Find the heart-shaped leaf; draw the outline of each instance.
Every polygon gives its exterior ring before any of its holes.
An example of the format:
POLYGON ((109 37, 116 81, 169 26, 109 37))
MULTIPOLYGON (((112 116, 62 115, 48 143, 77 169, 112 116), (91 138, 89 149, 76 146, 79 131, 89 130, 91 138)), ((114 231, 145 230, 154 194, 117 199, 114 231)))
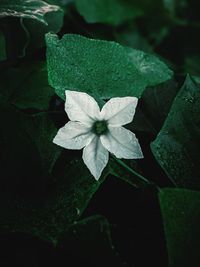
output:
POLYGON ((68 34, 63 36, 61 40, 54 34, 50 33, 46 35, 48 72, 50 85, 55 88, 56 93, 65 100, 65 90, 68 89, 87 92, 98 99, 108 99, 112 97, 123 96, 135 96, 140 97, 144 89, 148 86, 159 84, 171 78, 173 73, 166 65, 153 55, 147 54, 141 51, 128 48, 126 48, 114 42, 95 40, 90 39, 77 35, 68 34))

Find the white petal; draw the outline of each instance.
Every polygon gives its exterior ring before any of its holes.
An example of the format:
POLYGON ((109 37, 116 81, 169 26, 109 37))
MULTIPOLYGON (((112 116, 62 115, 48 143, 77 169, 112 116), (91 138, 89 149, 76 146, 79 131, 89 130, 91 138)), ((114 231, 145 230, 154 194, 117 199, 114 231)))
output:
POLYGON ((66 96, 65 109, 68 115, 69 119, 73 121, 77 121, 90 125, 96 120, 98 120, 100 115, 100 110, 98 105, 94 98, 85 93, 81 92, 72 91, 66 90, 65 92, 66 96))
POLYGON ((135 97, 123 97, 119 98, 113 98, 108 101, 103 107, 101 111, 101 118, 108 121, 109 125, 112 126, 121 126, 131 122, 135 113, 136 105, 137 107, 138 99, 135 97))
POLYGON ((100 138, 97 136, 95 136, 88 146, 86 146, 83 151, 83 160, 86 165, 96 180, 98 180, 100 177, 103 170, 107 164, 108 163, 109 155, 108 151, 105 149, 101 143, 100 138))
POLYGON ((109 128, 109 132, 105 135, 100 136, 101 141, 104 147, 118 158, 132 159, 143 158, 143 154, 141 148, 137 139, 134 134, 130 131, 122 127, 107 127, 109 128))
POLYGON ((81 149, 89 143, 94 136, 95 135, 91 132, 91 128, 87 127, 84 125, 78 122, 75 122, 69 121, 65 126, 60 129, 59 130, 53 141, 53 143, 54 143, 62 147, 69 149, 81 149))

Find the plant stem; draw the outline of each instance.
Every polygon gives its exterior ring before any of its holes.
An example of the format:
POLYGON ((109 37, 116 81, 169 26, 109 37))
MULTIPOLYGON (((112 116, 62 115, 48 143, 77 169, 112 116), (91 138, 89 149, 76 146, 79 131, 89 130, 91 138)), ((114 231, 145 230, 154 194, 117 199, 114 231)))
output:
POLYGON ((122 166, 128 171, 132 174, 136 176, 140 179, 146 183, 150 184, 148 183, 151 183, 143 176, 135 171, 127 165, 122 161, 121 160, 116 158, 117 157, 112 156, 118 164, 122 166))

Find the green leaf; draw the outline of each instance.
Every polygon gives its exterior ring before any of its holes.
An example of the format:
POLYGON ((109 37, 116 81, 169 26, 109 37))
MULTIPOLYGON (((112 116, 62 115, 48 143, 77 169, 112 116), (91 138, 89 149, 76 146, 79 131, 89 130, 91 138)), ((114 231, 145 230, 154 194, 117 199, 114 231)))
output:
POLYGON ((200 171, 199 167, 200 161, 199 155, 200 139, 200 86, 188 76, 183 86, 174 101, 170 111, 162 129, 161 130, 156 139, 151 145, 152 151, 158 162, 172 181, 177 185, 181 187, 186 187, 195 189, 200 188, 200 171))
POLYGON ((94 23, 101 22, 110 24, 115 26, 120 24, 127 20, 128 20, 139 17, 139 16, 143 15, 144 12, 141 6, 137 1, 133 1, 109 0, 77 0, 75 1, 78 12, 83 16, 88 23, 94 23))
POLYGON ((0 133, 1 158, 0 167, 0 171, 3 177, 2 178, 9 183, 13 183, 14 186, 16 181, 15 181, 14 177, 19 175, 22 181, 24 177, 27 177, 27 181, 29 181, 28 174, 30 170, 33 175, 37 177, 42 171, 41 163, 38 156, 37 150, 30 137, 31 136, 27 136, 26 130, 24 126, 24 122, 26 122, 26 116, 23 114, 17 111, 11 106, 8 105, 7 102, 2 101, 2 97, 0 100, 0 124, 2 125, 0 133))
POLYGON ((29 108, 33 108, 42 110, 46 110, 49 106, 49 101, 54 94, 53 90, 48 84, 46 65, 42 62, 36 62, 38 63, 27 64, 23 64, 16 67, 9 68, 1 71, 0 82, 0 96, 6 100, 20 108, 24 109, 29 108))
POLYGON ((131 47, 135 49, 141 50, 148 53, 152 53, 153 50, 151 46, 148 42, 146 38, 141 34, 136 24, 130 23, 131 24, 126 24, 122 27, 119 28, 114 32, 116 41, 120 43, 122 45, 131 47))
MULTIPOLYGON (((1 231, 18 231, 30 233, 43 239, 48 240, 56 244, 60 237, 68 228, 72 224, 79 218, 91 199, 93 195, 97 190, 107 174, 104 177, 100 182, 96 182, 84 165, 82 161, 72 160, 67 159, 63 174, 59 170, 50 187, 46 187, 46 191, 45 194, 38 194, 38 189, 36 194, 30 200, 30 195, 23 198, 19 194, 14 194, 10 197, 8 192, 5 201, 5 193, 1 195, 1 201, 0 208, 2 216, 2 219, 0 223, 0 227, 1 231)), ((37 187, 41 187, 41 182, 37 178, 38 183, 37 187)))
POLYGON ((60 155, 61 151, 59 147, 56 146, 51 142, 56 134, 57 130, 49 117, 47 113, 43 113, 31 116, 28 116, 16 110, 5 102, 1 100, 1 109, 0 122, 3 127, 2 127, 0 135, 2 148, 1 149, 2 156, 1 157, 1 172, 9 179, 13 179, 13 177, 21 176, 23 177, 30 176, 29 172, 33 175, 41 176, 50 173, 55 162, 60 155), (8 169, 8 163, 12 167, 8 169))
POLYGON ((163 82, 171 78, 172 72, 166 65, 153 55, 147 54, 141 51, 128 48, 126 48, 114 42, 95 40, 89 39, 78 35, 66 34, 60 41, 55 34, 46 34, 47 52, 48 74, 50 85, 55 88, 56 93, 62 98, 65 99, 65 95, 64 93, 66 89, 71 90, 83 91, 88 93, 99 99, 108 99, 112 97, 123 96, 135 96, 140 97, 142 93, 147 86, 155 85, 163 82))
POLYGON ((58 161, 56 161, 60 155, 61 149, 52 142, 57 130, 49 117, 48 113, 42 113, 32 116, 24 114, 16 110, 3 101, 1 101, 0 124, 3 125, 0 134, 1 159, 0 164, 0 170, 2 177, 0 184, 0 210, 2 218, 0 222, 0 227, 1 231, 17 231, 26 232, 55 243, 62 233, 67 230, 67 227, 78 219, 88 204, 93 195, 98 189, 101 183, 108 174, 107 169, 98 183, 92 176, 82 160, 77 160, 74 154, 71 150, 67 153, 58 161))
POLYGON ((37 149, 39 158, 41 160, 42 164, 42 168, 45 173, 51 173, 53 167, 56 161, 59 157, 61 153, 61 148, 55 145, 54 145, 52 141, 55 136, 57 132, 57 130, 55 126, 48 116, 48 113, 38 113, 40 114, 33 115, 30 117, 28 116, 26 120, 23 124, 27 134, 31 137, 30 138, 37 149))
POLYGON ((1 231, 16 231, 27 232, 45 239, 56 242, 62 232, 66 230, 69 225, 79 218, 92 196, 97 190, 107 174, 104 170, 104 176, 100 182, 96 182, 84 164, 82 160, 78 161, 74 159, 72 151, 63 157, 63 161, 56 165, 52 174, 52 169, 56 161, 60 155, 61 149, 52 142, 57 130, 49 117, 48 113, 41 113, 33 116, 29 116, 17 111, 6 103, 1 101, 0 123, 4 126, 0 133, 1 158, 0 167, 0 171, 2 175, 0 190, 0 210, 2 218, 0 225, 1 231))
POLYGON ((47 25, 48 24, 45 18, 45 15, 50 12, 56 12, 60 9, 58 6, 54 5, 47 4, 46 2, 39 0, 1 0, 0 5, 0 18, 7 17, 18 17, 23 18, 34 19, 39 21, 47 25))
POLYGON ((28 38, 29 38, 27 47, 26 52, 29 54, 33 53, 33 51, 39 48, 44 47, 45 47, 45 34, 49 32, 53 32, 55 33, 59 32, 63 24, 64 13, 62 9, 58 9, 57 11, 52 12, 48 12, 45 16, 45 21, 46 19, 48 25, 43 25, 45 24, 40 23, 36 20, 23 20, 24 28, 28 31, 29 35, 28 38))
POLYGON ((147 0, 74 0, 78 11, 84 18, 88 23, 104 23, 112 25, 117 26, 129 20, 135 19, 142 16, 146 18, 149 16, 152 20, 154 14, 164 16, 164 10, 163 1, 159 0, 153 0, 155 1, 147 0))
POLYGON ((187 56, 185 58, 185 72, 191 74, 189 75, 193 75, 200 76, 200 57, 198 53, 197 55, 187 56))
POLYGON ((200 219, 200 193, 196 191, 192 191, 183 189, 162 189, 159 194, 159 198, 163 220, 167 244, 169 259, 169 267, 175 267, 179 266, 184 267, 198 267, 200 260, 200 231, 199 227, 200 219))
POLYGON ((13 17, 7 17, 1 20, 1 24, 2 30, 5 36, 6 46, 6 50, 8 59, 14 60, 19 57, 23 57, 26 55, 32 55, 37 49, 45 46, 45 42, 44 37, 47 32, 53 32, 57 33, 61 28, 63 24, 63 19, 64 13, 62 9, 58 8, 57 10, 51 10, 44 14, 45 24, 40 21, 41 20, 13 17))
POLYGON ((166 118, 168 114, 174 99, 179 89, 176 82, 174 80, 170 80, 157 86, 149 87, 144 91, 140 100, 138 104, 135 116, 132 123, 127 126, 132 132, 139 131, 149 132, 156 136, 161 129, 166 118))

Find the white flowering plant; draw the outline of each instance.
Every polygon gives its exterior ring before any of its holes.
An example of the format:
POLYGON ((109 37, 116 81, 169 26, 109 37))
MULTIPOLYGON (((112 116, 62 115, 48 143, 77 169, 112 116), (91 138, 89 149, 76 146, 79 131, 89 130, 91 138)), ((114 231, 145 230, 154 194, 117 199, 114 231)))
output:
POLYGON ((103 170, 107 164, 109 159, 109 152, 116 156, 117 158, 132 159, 137 159, 144 158, 137 138, 133 133, 122 126, 132 122, 138 100, 137 98, 133 97, 113 98, 106 103, 100 111, 100 109, 96 101, 92 97, 85 93, 72 91, 66 91, 66 95, 65 110, 70 120, 66 125, 59 130, 53 141, 56 144, 67 149, 83 149, 83 161, 97 181, 99 179, 103 170))
POLYGON ((200 176, 200 42, 198 37, 200 33, 200 1, 190 0, 157 0, 153 1, 137 0, 0 0, 0 221, 0 267, 9 266, 70 266, 100 267, 104 266, 125 267, 139 266, 174 267, 200 267, 200 236, 199 232, 200 176))

